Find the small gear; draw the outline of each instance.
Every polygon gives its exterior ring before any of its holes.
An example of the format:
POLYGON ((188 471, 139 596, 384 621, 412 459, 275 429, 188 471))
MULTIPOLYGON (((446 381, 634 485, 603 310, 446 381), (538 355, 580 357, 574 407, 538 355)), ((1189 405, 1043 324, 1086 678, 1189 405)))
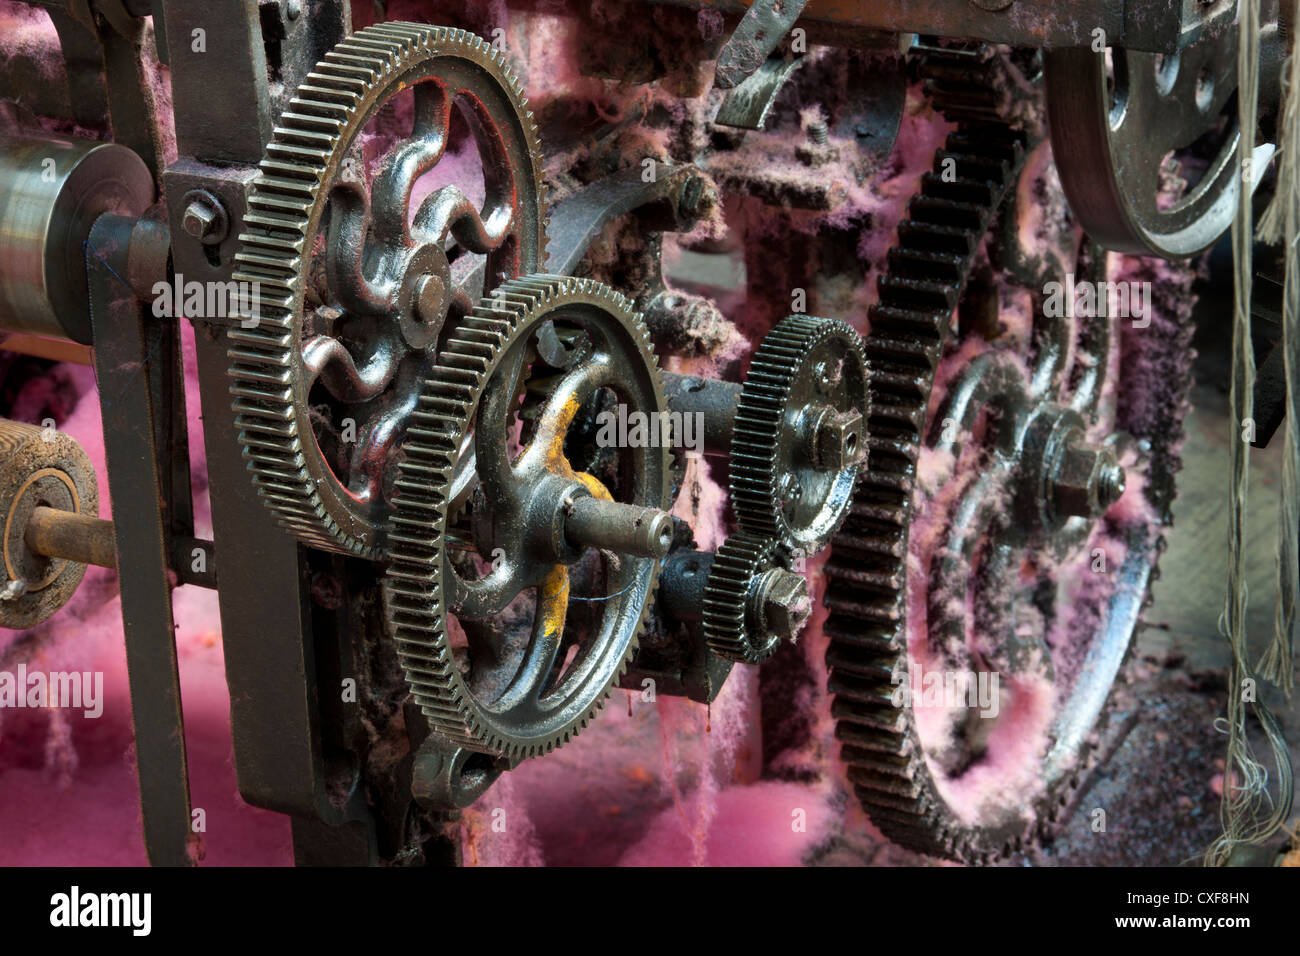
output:
POLYGON ((738 663, 759 664, 770 658, 784 640, 793 640, 808 620, 812 606, 805 578, 789 569, 790 557, 777 539, 739 532, 728 537, 714 556, 705 588, 703 603, 703 628, 709 647, 718 656, 738 663))
POLYGON ((281 524, 310 546, 374 559, 383 553, 382 531, 391 506, 393 466, 406 420, 448 314, 466 310, 502 280, 537 271, 545 259, 545 202, 539 137, 520 84, 490 42, 461 30, 406 23, 387 23, 365 28, 338 44, 309 74, 279 120, 249 197, 234 278, 257 290, 247 320, 229 331, 233 405, 239 437, 259 494, 281 524), (485 196, 480 210, 456 184, 440 187, 411 209, 418 182, 454 148, 452 116, 459 111, 481 161, 485 196))
POLYGON ((864 464, 866 448, 865 421, 869 413, 867 360, 860 335, 843 321, 793 315, 783 320, 765 337, 754 356, 741 393, 731 446, 730 500, 740 528, 753 535, 777 538, 787 547, 809 557, 824 547, 848 511, 856 479, 864 464))
POLYGON ((384 597, 387 622, 412 693, 436 733, 462 747, 514 760, 552 751, 585 728, 626 669, 649 612, 672 525, 666 513, 669 471, 668 450, 660 445, 623 446, 616 470, 599 476, 575 470, 565 451, 565 436, 585 398, 609 389, 637 415, 658 416, 666 407, 661 378, 644 323, 623 297, 595 281, 553 276, 532 276, 504 283, 453 329, 420 393, 399 466, 384 597), (550 389, 529 439, 512 439, 518 395, 526 388, 538 337, 551 322, 586 332, 593 347, 550 389), (616 519, 609 523, 640 545, 596 544, 574 525, 596 503, 616 519), (468 512, 455 528, 448 527, 450 512, 461 506, 468 512), (536 596, 531 615, 518 599, 531 590, 536 596), (470 573, 463 556, 482 561, 477 578, 470 573))

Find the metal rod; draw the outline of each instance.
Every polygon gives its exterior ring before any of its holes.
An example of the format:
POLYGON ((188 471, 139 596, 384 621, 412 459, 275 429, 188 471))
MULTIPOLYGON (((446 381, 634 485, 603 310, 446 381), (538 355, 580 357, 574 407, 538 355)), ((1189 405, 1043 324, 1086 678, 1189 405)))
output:
POLYGON ((569 538, 577 543, 611 551, 618 554, 657 558, 666 556, 673 540, 673 527, 671 515, 659 509, 630 505, 583 496, 574 502, 566 518, 565 530, 569 538))
POLYGON ((665 391, 671 411, 683 415, 702 415, 704 454, 712 456, 729 456, 736 415, 743 387, 738 383, 665 372, 665 391))
POLYGON ((114 527, 111 521, 42 506, 34 509, 25 530, 25 542, 32 551, 45 557, 65 559, 84 564, 115 569, 117 565, 114 527))

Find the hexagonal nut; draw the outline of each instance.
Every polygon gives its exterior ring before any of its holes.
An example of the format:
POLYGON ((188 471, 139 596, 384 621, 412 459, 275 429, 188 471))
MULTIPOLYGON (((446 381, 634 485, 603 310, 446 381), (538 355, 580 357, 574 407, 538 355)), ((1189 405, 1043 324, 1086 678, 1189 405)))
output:
POLYGON ((865 444, 863 436, 863 419, 861 413, 851 410, 847 412, 831 412, 822 417, 817 427, 814 453, 815 465, 824 470, 838 471, 855 466, 861 459, 865 444))
POLYGON ((210 228, 216 219, 215 211, 202 202, 194 201, 189 204, 185 211, 183 220, 185 231, 195 238, 201 239, 210 228))
POLYGON ((783 569, 774 569, 765 573, 760 580, 757 592, 761 602, 762 619, 768 630, 786 641, 796 637, 806 624, 812 613, 812 604, 806 580, 803 576, 783 569))
POLYGON ((1124 487, 1124 473, 1111 448, 1076 442, 1065 449, 1052 477, 1052 501, 1057 512, 1063 515, 1093 517, 1100 515, 1122 494, 1124 487))

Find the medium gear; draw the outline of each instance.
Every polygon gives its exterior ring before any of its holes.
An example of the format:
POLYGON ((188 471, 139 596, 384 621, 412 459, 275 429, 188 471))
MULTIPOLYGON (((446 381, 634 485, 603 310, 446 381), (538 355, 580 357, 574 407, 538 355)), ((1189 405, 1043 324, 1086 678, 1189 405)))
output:
POLYGON ((782 640, 793 639, 804 626, 812 610, 805 578, 788 571, 790 557, 779 541, 739 532, 728 537, 713 557, 703 597, 703 628, 709 648, 719 656, 738 663, 761 664, 776 652, 782 640))
MULTIPOLYGON (((625 671, 649 612, 662 561, 654 558, 574 546, 572 522, 584 505, 601 498, 613 509, 649 514, 668 505, 668 450, 662 446, 625 447, 609 483, 620 482, 611 492, 600 477, 575 471, 565 455, 564 439, 582 400, 601 390, 612 390, 634 413, 657 416, 667 406, 646 326, 622 296, 591 280, 536 275, 507 282, 452 330, 423 389, 403 447, 385 587, 385 612, 411 691, 436 733, 469 749, 516 759, 552 751, 584 728, 625 671), (587 333, 592 351, 551 388, 526 447, 513 449, 508 426, 527 381, 535 339, 550 322, 587 333), (472 541, 453 540, 446 525, 459 488, 470 487, 472 541), (452 559, 457 548, 486 562, 475 579, 452 559), (520 616, 519 595, 536 588, 536 613, 520 616)), ((672 523, 662 512, 654 543, 665 554, 672 523)), ((629 534, 643 533, 634 516, 629 534)))
POLYGON ((740 396, 731 446, 730 501, 741 529, 753 535, 774 537, 789 548, 809 556, 823 548, 847 512, 865 452, 862 428, 869 411, 867 360, 860 336, 845 322, 793 314, 778 324, 764 339, 754 356, 740 396))
POLYGON ((239 438, 259 493, 281 523, 307 545, 375 559, 383 551, 382 531, 392 493, 390 473, 402 430, 449 308, 464 310, 485 290, 504 279, 538 270, 544 259, 545 206, 538 135, 519 83, 490 43, 462 30, 388 22, 364 29, 338 44, 309 75, 281 117, 253 186, 234 278, 258 285, 252 319, 229 331, 232 386, 239 438), (429 194, 412 218, 409 209, 418 181, 439 163, 449 146, 457 110, 478 146, 486 194, 480 210, 454 185, 429 194), (389 132, 374 125, 403 123, 404 94, 410 95, 412 126, 391 136, 392 147, 371 177, 366 151, 389 132))

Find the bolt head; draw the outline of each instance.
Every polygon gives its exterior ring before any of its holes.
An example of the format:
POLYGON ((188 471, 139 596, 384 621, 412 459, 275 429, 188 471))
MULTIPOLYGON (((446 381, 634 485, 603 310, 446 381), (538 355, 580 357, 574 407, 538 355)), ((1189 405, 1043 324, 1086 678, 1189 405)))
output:
POLYGON ((225 210, 217 199, 205 191, 193 191, 184 198, 185 208, 182 218, 182 228, 191 236, 205 245, 215 245, 224 240, 229 230, 229 223, 225 210))
POLYGON ((207 204, 196 200, 187 207, 184 215, 183 222, 186 232, 197 239, 203 239, 216 221, 216 214, 207 204))
POLYGON ((806 580, 803 576, 783 569, 774 569, 761 576, 757 592, 761 601, 761 616, 767 630, 786 640, 792 640, 800 633, 811 615, 812 605, 806 580))
POLYGON ((1101 515, 1122 495, 1125 485, 1124 471, 1111 448, 1079 442, 1070 445, 1064 450, 1051 480, 1052 502, 1057 512, 1062 515, 1093 518, 1101 515))
POLYGON ((814 452, 815 464, 823 470, 840 471, 857 465, 862 457, 864 447, 862 414, 851 409, 846 412, 833 411, 823 416, 817 428, 814 452))

